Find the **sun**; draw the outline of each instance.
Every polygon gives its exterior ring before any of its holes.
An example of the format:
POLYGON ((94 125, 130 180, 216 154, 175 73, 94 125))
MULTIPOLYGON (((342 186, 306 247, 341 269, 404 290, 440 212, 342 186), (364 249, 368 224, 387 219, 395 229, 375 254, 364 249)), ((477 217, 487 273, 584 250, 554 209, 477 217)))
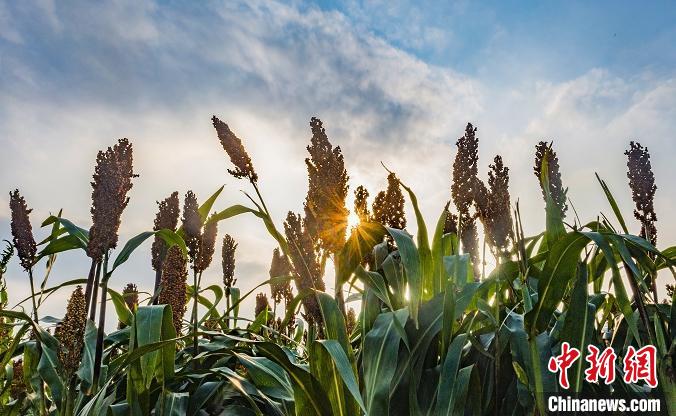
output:
POLYGON ((358 215, 354 212, 350 212, 347 219, 348 226, 348 230, 358 226, 360 223, 360 219, 358 215))

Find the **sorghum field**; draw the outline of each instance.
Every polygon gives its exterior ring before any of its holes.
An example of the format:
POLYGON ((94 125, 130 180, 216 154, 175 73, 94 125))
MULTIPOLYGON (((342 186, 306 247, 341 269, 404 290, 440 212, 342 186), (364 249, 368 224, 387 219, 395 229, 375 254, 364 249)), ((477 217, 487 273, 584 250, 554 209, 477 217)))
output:
POLYGON ((497 155, 488 169, 487 183, 479 179, 477 130, 469 123, 457 144, 448 190, 449 202, 434 219, 420 216, 415 192, 384 166, 389 186, 373 198, 365 187, 350 188, 340 147, 332 145, 320 120, 313 117, 307 158, 308 190, 303 213, 290 212, 284 220, 270 218, 267 199, 259 191, 254 155, 247 154, 245 143, 222 121, 213 116, 214 140, 219 139, 231 164, 226 174, 244 182, 248 190, 239 205, 219 208, 219 190, 201 202, 192 191, 172 193, 159 203, 155 221, 128 241, 118 241, 118 230, 136 178, 132 143, 124 138, 96 155, 92 185, 91 224, 76 224, 59 215, 35 219, 20 189, 10 191, 11 231, 1 251, 0 272, 11 262, 20 262, 33 294, 17 306, 8 305, 8 289, 1 274, 0 323, 0 356, 2 363, 0 404, 3 414, 60 415, 407 415, 545 415, 547 394, 561 391, 600 397, 661 398, 665 414, 676 415, 676 335, 673 285, 657 288, 658 272, 673 283, 676 247, 660 247, 653 203, 656 187, 648 150, 636 142, 628 143, 626 157, 628 188, 610 190, 600 176, 589 178, 608 199, 599 218, 578 218, 567 199, 555 149, 549 142, 540 142, 533 148, 533 187, 540 186, 547 224, 538 235, 524 235, 518 203, 510 199, 508 168, 497 155), (568 371, 569 388, 564 391, 548 366, 549 358, 560 353, 563 342, 584 352, 590 344, 603 351, 609 345, 620 358, 630 349, 654 344, 657 352, 657 387, 625 383, 619 375, 612 384, 586 382, 584 359, 577 360, 568 371), (246 294, 238 289, 235 269, 236 236, 219 234, 218 226, 244 216, 256 216, 278 246, 270 256, 270 277, 246 294), (152 244, 152 266, 156 273, 154 287, 138 287, 116 271, 143 244, 152 244), (89 276, 53 287, 45 283, 59 253, 69 250, 80 251, 82 272, 89 276), (60 321, 42 320, 41 308, 55 291, 71 293, 60 321), (633 213, 620 212, 612 193, 631 192, 635 206, 633 213), (200 277, 207 268, 222 268, 222 285, 202 286, 200 277), (240 301, 255 296, 255 317, 238 313, 240 301), (37 226, 51 230, 48 238, 37 242, 32 232, 37 226), (117 315, 118 327, 108 328, 104 325, 109 314, 117 315), (360 225, 348 228, 348 213, 358 214, 360 225), (626 218, 632 214, 642 227, 629 230, 626 218), (355 193, 354 207, 345 206, 349 191, 355 193), (498 265, 488 273, 484 264, 488 257, 498 265), (405 216, 404 201, 410 201, 415 211, 405 216), (222 239, 222 253, 215 253, 216 239, 222 239), (269 286, 271 299, 259 291, 269 286), (326 281, 337 290, 328 294, 326 281), (406 230, 415 223, 415 236, 406 230))

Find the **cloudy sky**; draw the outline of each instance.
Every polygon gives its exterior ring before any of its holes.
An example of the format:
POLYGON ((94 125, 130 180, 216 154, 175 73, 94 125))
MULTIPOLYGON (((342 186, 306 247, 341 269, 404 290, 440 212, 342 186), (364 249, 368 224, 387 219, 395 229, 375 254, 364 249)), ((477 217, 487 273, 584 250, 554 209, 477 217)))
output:
MULTIPOLYGON (((89 228, 90 184, 96 152, 124 136, 133 140, 135 167, 138 173, 121 228, 122 241, 151 227, 157 201, 174 191, 193 189, 202 200, 225 183, 217 208, 247 202, 241 191, 249 188, 226 173, 229 163, 208 120, 215 113, 243 138, 260 177, 261 189, 279 226, 287 210, 300 211, 307 185, 304 162, 311 115, 321 117, 333 143, 342 147, 352 190, 362 183, 374 194, 386 184, 382 161, 416 191, 429 224, 434 221, 450 194, 450 173, 455 143, 469 121, 479 127, 481 174, 498 153, 510 168, 512 199, 520 201, 527 233, 539 230, 544 224, 543 205, 532 166, 534 144, 543 139, 554 140, 569 195, 583 221, 610 211, 593 176, 595 171, 608 181, 635 233, 639 227, 631 217, 631 196, 627 187, 625 151, 630 140, 638 140, 650 149, 658 188, 656 200, 660 246, 676 244, 676 222, 669 215, 676 197, 673 162, 676 150, 676 7, 658 0, 647 5, 630 2, 548 2, 524 8, 523 2, 434 2, 423 6, 414 1, 242 2, 113 1, 104 3, 42 1, 0 2, 0 190, 0 238, 9 238, 8 191, 18 187, 34 209, 31 220, 40 236, 39 221, 62 208, 65 216, 85 228, 89 228)), ((243 291, 266 278, 273 242, 253 216, 221 223, 218 232, 232 234, 239 242, 237 277, 243 291)), ((147 243, 112 277, 113 288, 133 281, 148 290, 153 279, 147 243)), ((81 251, 60 255, 49 285, 86 275, 89 263, 81 251)), ((28 293, 27 280, 14 262, 7 277, 13 301, 28 293)), ((205 278, 210 284, 220 282, 220 268, 216 260, 205 278)), ((47 304, 46 312, 61 317, 63 302, 47 304)))

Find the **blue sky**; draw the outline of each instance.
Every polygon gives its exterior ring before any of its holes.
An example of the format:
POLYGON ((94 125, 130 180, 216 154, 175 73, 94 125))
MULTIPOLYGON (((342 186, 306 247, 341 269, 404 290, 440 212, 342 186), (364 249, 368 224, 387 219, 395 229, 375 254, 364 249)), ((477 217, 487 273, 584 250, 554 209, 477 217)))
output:
MULTIPOLYGON (((513 201, 519 200, 530 233, 543 226, 542 203, 532 169, 533 146, 541 139, 554 140, 571 200, 584 220, 595 219, 600 210, 609 211, 594 179, 594 171, 607 179, 628 219, 632 208, 623 153, 630 140, 639 140, 651 150, 658 187, 656 204, 660 243, 664 247, 676 244, 676 221, 667 217, 676 198, 673 164, 676 144, 676 7, 668 2, 593 2, 443 2, 423 4, 397 0, 366 2, 188 2, 114 1, 94 6, 84 1, 63 2, 47 1, 0 2, 0 189, 6 190, 0 206, 0 237, 9 237, 7 192, 18 186, 34 209, 34 224, 63 207, 64 215, 84 227, 89 227, 90 180, 97 151, 126 136, 134 143, 137 178, 121 227, 122 241, 152 226, 156 202, 172 192, 193 189, 202 200, 222 184, 227 185, 217 207, 246 202, 239 190, 247 187, 226 174, 228 164, 208 119, 216 113, 243 138, 261 179, 261 187, 279 225, 288 210, 300 211, 307 186, 303 161, 310 136, 308 122, 313 114, 322 118, 330 138, 343 149, 352 190, 362 183, 374 194, 384 187, 386 173, 378 162, 383 161, 417 192, 425 215, 434 219, 450 195, 450 172, 455 142, 469 120, 479 126, 481 175, 496 154, 501 154, 510 170, 513 201)), ((244 290, 265 278, 273 243, 254 217, 219 226, 239 240, 238 279, 244 290)), ((148 289, 153 277, 148 258, 149 247, 144 247, 114 277, 113 286, 135 281, 148 289)), ((81 252, 61 255, 52 278, 54 283, 83 276, 88 268, 81 252)), ((27 283, 15 265, 8 275, 15 299, 27 292, 27 283)), ((211 284, 219 281, 219 267, 215 261, 206 278, 211 284)))

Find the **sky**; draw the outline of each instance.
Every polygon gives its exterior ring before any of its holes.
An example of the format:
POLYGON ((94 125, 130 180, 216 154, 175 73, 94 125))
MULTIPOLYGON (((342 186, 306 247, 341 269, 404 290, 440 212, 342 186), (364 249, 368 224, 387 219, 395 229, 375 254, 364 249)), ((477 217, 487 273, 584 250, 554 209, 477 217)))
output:
MULTIPOLYGON (((120 229, 121 242, 151 228, 157 202, 174 191, 193 190, 202 201, 223 184, 226 188, 215 206, 219 209, 246 201, 247 184, 228 175, 229 162, 209 121, 215 113, 242 138, 258 173, 261 190, 279 228, 288 210, 300 212, 307 188, 304 160, 311 135, 308 120, 320 116, 332 143, 342 148, 352 190, 364 184, 373 196, 387 184, 382 162, 416 192, 429 227, 450 197, 450 173, 456 142, 468 121, 478 127, 481 177, 497 153, 510 169, 511 202, 519 201, 527 235, 544 227, 543 201, 532 168, 535 143, 553 139, 570 199, 583 222, 611 212, 593 173, 598 172, 608 183, 633 231, 638 233, 626 173, 625 151, 633 139, 648 147, 657 183, 658 245, 664 248, 676 244, 676 222, 670 214, 676 197, 673 162, 676 151, 676 11, 673 2, 496 2, 336 1, 309 2, 225 1, 117 1, 105 2, 0 1, 0 191, 0 238, 10 239, 8 192, 18 187, 34 211, 30 214, 37 237, 46 235, 39 223, 62 208, 64 217, 87 229, 90 225, 91 182, 96 152, 127 136, 133 143, 135 169, 138 173, 120 229)), ((266 279, 274 243, 262 224, 253 216, 219 223, 219 236, 229 232, 238 242, 236 275, 243 292, 266 279)), ((154 279, 147 242, 116 272, 109 285, 120 290, 129 281, 148 291, 154 279)), ((82 251, 60 254, 47 286, 86 276, 89 262, 82 251)), ((7 273, 11 305, 29 293, 27 278, 14 260, 7 273)), ((68 291, 62 290, 47 301, 43 313, 61 317, 68 291)), ((211 285, 221 282, 220 262, 217 257, 203 279, 211 285)), ((251 311, 253 298, 242 311, 251 311)))

